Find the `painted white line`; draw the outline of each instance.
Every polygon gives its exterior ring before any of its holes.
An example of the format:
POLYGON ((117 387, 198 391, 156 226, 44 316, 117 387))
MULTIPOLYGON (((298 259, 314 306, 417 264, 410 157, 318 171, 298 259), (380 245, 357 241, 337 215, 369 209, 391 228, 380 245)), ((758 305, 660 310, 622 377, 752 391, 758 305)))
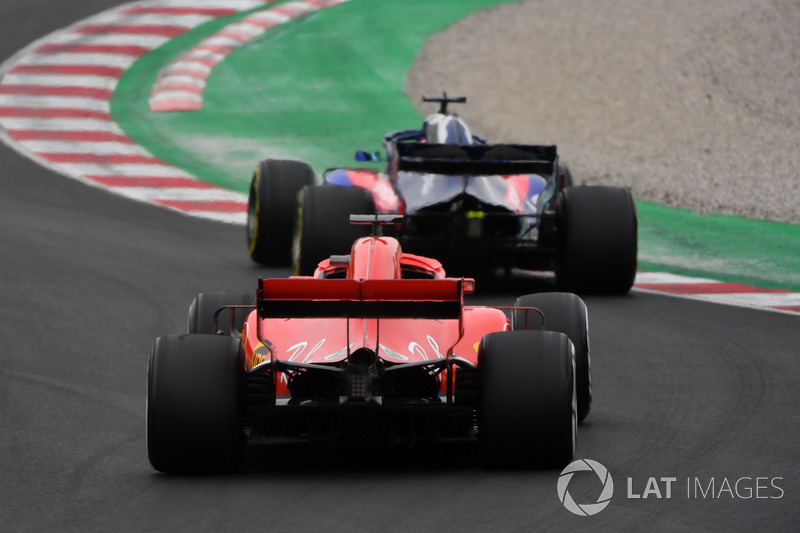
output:
POLYGON ((54 44, 71 44, 92 45, 125 46, 139 46, 153 50, 171 40, 169 37, 158 35, 146 35, 107 33, 101 34, 89 34, 68 32, 63 34, 57 34, 48 42, 54 44))
POLYGON ((58 53, 50 53, 36 54, 25 57, 17 64, 25 65, 92 66, 100 66, 128 69, 138 58, 129 55, 119 54, 77 53, 60 52, 58 53))
POLYGON ((162 90, 155 96, 151 98, 150 102, 157 101, 160 99, 166 100, 172 98, 185 99, 196 102, 201 103, 202 101, 202 97, 193 93, 186 91, 162 90))
POLYGON ((70 76, 46 74, 7 74, 2 78, 3 85, 32 85, 48 87, 79 87, 96 88, 113 90, 116 86, 118 82, 117 78, 105 76, 71 75, 70 76))
POLYGON ((147 13, 127 15, 122 21, 117 13, 102 13, 92 19, 92 24, 121 24, 133 26, 175 26, 189 29, 200 25, 215 19, 212 15, 194 14, 151 14, 147 13))
MULTIPOLYGON (((752 293, 733 295, 739 297, 731 298, 725 298, 729 295, 719 294, 692 294, 672 292, 634 286, 632 290, 633 293, 641 293, 656 294, 669 297, 702 301, 718 305, 726 305, 780 313, 795 316, 800 315, 800 309, 780 309, 780 307, 799 307, 796 305, 783 303, 762 305, 765 302, 760 302, 752 298, 752 293)), ((788 293, 791 294, 800 294, 800 293, 788 293)))
POLYGON ((292 16, 296 16, 312 12, 326 6, 321 5, 314 1, 309 2, 298 0, 299 1, 290 2, 276 6, 276 9, 292 16))
POLYGON ((219 36, 242 43, 242 44, 260 35, 267 29, 261 25, 257 26, 241 22, 237 22, 228 26, 219 32, 219 36))
POLYGON ((794 292, 765 289, 739 283, 730 283, 704 278, 696 278, 666 273, 638 272, 633 291, 657 294, 718 304, 772 311, 796 315, 800 312, 800 293, 794 292))
POLYGON ((183 61, 193 61, 200 62, 204 64, 208 64, 211 63, 216 64, 225 59, 226 55, 209 50, 194 48, 187 55, 183 57, 183 61))
POLYGON ((204 88, 207 84, 204 78, 185 75, 172 75, 155 83, 155 87, 162 91, 171 86, 176 86, 187 85, 196 87, 200 89, 204 88))
POLYGON ((236 47, 241 46, 242 42, 233 38, 224 36, 217 34, 217 35, 205 40, 204 42, 206 46, 221 47, 236 47))
POLYGON ((150 7, 194 8, 203 8, 208 9, 221 8, 230 9, 238 11, 244 11, 256 8, 264 5, 265 0, 160 0, 162 1, 139 2, 135 2, 136 5, 142 5, 150 7))
POLYGON ((274 24, 281 24, 287 22, 292 19, 289 15, 272 10, 268 10, 268 11, 256 13, 240 22, 240 24, 252 24, 260 26, 270 26, 274 24))
POLYGON ((214 201, 235 202, 241 202, 243 206, 247 204, 247 195, 233 191, 218 189, 196 188, 198 189, 186 188, 136 187, 119 187, 118 189, 121 194, 140 200, 150 201, 155 200, 189 201, 208 202, 214 201))
POLYGON ((102 131, 120 134, 124 134, 123 130, 113 120, 106 120, 83 118, 2 118, 2 124, 8 131, 49 131, 72 132, 102 131))
POLYGON ((703 294, 691 295, 693 298, 711 302, 730 305, 754 307, 791 307, 800 306, 800 293, 736 293, 732 294, 703 294))
POLYGON ((0 106, 47 109, 62 108, 81 110, 110 112, 110 103, 108 100, 80 97, 60 97, 40 96, 18 95, 6 95, 0 94, 0 106))
POLYGON ((165 68, 162 72, 170 76, 175 75, 184 75, 191 76, 195 75, 199 77, 206 77, 211 73, 212 67, 202 62, 185 59, 181 59, 165 68))
POLYGON ((98 175, 114 175, 135 177, 136 176, 155 176, 167 178, 182 178, 197 179, 195 176, 181 169, 165 164, 144 164, 138 163, 116 164, 105 164, 98 162, 93 163, 62 163, 57 166, 62 169, 70 175, 84 177, 98 175))
POLYGON ((666 273, 642 272, 637 272, 635 280, 635 284, 676 284, 681 283, 686 284, 709 283, 718 283, 718 281, 709 279, 689 277, 666 273))
POLYGON ((33 152, 53 154, 93 154, 98 156, 115 155, 141 155, 152 156, 149 151, 136 144, 131 144, 115 142, 62 141, 36 140, 24 140, 20 143, 33 152))
POLYGON ((236 213, 231 213, 207 211, 189 211, 189 213, 200 218, 208 219, 230 224, 244 226, 247 220, 247 216, 246 212, 236 213))

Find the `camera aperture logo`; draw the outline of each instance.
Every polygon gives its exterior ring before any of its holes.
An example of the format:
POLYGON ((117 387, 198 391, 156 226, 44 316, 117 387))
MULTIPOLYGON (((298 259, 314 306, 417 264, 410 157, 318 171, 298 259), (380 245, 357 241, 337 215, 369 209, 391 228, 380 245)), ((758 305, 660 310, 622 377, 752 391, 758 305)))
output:
POLYGON ((581 516, 591 516, 597 514, 607 507, 613 495, 614 487, 613 480, 606 467, 596 461, 588 459, 575 460, 567 466, 561 473, 558 481, 557 488, 559 499, 566 509, 575 514, 581 516), (575 473, 580 471, 593 471, 601 481, 603 488, 596 502, 580 504, 574 501, 568 490, 568 486, 575 473))
MULTIPOLYGON (((733 500, 780 500, 786 495, 783 486, 784 478, 779 476, 755 476, 751 474, 737 477, 712 477, 708 478, 692 476, 681 480, 676 476, 647 477, 645 482, 627 476, 627 501, 641 501, 649 498, 664 499, 679 498, 698 501, 733 500)), ((579 516, 593 516, 604 510, 608 505, 614 494, 614 485, 611 475, 605 466, 596 461, 588 459, 578 459, 569 464, 560 474, 557 485, 558 497, 563 506, 572 513, 579 516), (603 486, 595 502, 578 503, 568 489, 575 473, 586 472, 588 477, 580 478, 573 486, 573 493, 578 494, 580 499, 592 498, 598 489, 592 475, 596 475, 603 486), (584 485, 587 479, 591 481, 591 486, 584 485)))

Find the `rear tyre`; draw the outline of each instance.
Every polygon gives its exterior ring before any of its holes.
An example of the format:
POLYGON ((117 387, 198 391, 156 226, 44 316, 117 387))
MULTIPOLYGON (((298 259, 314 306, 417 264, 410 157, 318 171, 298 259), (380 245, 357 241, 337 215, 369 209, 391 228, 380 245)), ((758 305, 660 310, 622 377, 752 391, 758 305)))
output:
POLYGON ((244 449, 244 356, 239 343, 231 337, 208 335, 185 335, 157 337, 150 355, 148 370, 147 414, 147 446, 150 463, 156 470, 169 473, 206 473, 235 471, 241 465, 244 449))
POLYGON ((559 177, 564 175, 563 182, 563 188, 574 187, 574 181, 573 177, 569 168, 566 164, 562 164, 558 166, 558 173, 559 177))
POLYGON ((563 191, 558 200, 558 213, 559 253, 556 268, 556 276, 561 289, 568 292, 587 293, 626 294, 632 286, 636 275, 638 228, 636 207, 630 192, 623 188, 594 186, 590 187, 571 187, 563 191))
MULTIPOLYGON (((214 324, 214 314, 221 308, 228 305, 255 305, 255 294, 220 292, 206 292, 196 295, 190 306, 188 316, 188 334, 216 334, 217 330, 228 331, 230 322, 230 310, 224 310, 219 313, 215 329, 214 324)), ((234 320, 234 326, 237 331, 241 331, 244 323, 252 309, 236 309, 234 320)))
POLYGON ((295 227, 295 240, 293 245, 296 274, 312 276, 319 262, 336 254, 344 255, 349 253, 353 244, 357 238, 369 235, 370 227, 363 225, 350 225, 349 214, 373 214, 377 211, 371 193, 365 189, 353 186, 323 185, 303 188, 299 197, 298 221, 295 227))
MULTIPOLYGON (((574 294, 553 292, 520 296, 515 303, 515 307, 531 307, 540 309, 545 317, 544 325, 547 331, 554 331, 566 334, 573 343, 575 350, 575 374, 578 422, 583 421, 590 412, 592 398, 591 375, 591 365, 589 344, 587 308, 582 299, 574 294)), ((517 330, 544 330, 541 317, 536 311, 527 312, 515 309, 512 313, 512 329, 517 330)))
POLYGON ((479 348, 478 427, 479 443, 485 464, 490 467, 515 468, 544 467, 561 468, 572 460, 575 450, 577 427, 575 400, 573 346, 567 336, 559 332, 511 331, 491 333, 483 337, 479 348))
POLYGON ((269 159, 261 162, 255 170, 251 184, 248 203, 247 233, 249 252, 254 261, 270 266, 288 266, 291 262, 291 247, 297 207, 297 195, 302 188, 314 184, 315 176, 312 168, 304 162, 289 160, 275 160, 269 159))

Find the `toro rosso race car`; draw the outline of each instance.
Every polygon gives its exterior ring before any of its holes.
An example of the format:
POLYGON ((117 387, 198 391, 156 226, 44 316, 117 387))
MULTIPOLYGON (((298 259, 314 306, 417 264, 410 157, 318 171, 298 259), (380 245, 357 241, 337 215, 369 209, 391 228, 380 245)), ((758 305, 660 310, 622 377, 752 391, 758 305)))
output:
POLYGON ((562 467, 574 457, 577 422, 588 414, 592 398, 586 307, 578 295, 557 292, 523 296, 507 309, 467 305, 463 299, 475 289, 474 279, 447 277, 439 261, 403 252, 397 239, 380 235, 380 224, 398 224, 398 215, 353 216, 355 222, 371 224, 376 234, 356 240, 349 255, 334 256, 321 261, 313 276, 258 280, 256 295, 215 292, 198 294, 189 309, 188 334, 158 337, 149 359, 147 402, 147 443, 149 459, 154 469, 165 472, 233 471, 240 467, 247 440, 279 437, 304 439, 322 446, 410 446, 432 439, 475 439, 486 465, 509 467, 562 467))
POLYGON ((318 185, 311 166, 294 160, 264 160, 256 169, 250 186, 247 232, 251 259, 270 266, 295 265, 297 274, 312 274, 320 261, 347 248, 360 233, 348 224, 349 213, 390 213, 404 216, 394 233, 407 251, 438 258, 452 271, 470 275, 488 274, 498 268, 554 271, 561 289, 576 292, 626 294, 633 284, 637 262, 637 215, 634 201, 628 189, 600 186, 574 186, 568 167, 560 165, 556 145, 488 144, 484 138, 471 132, 465 121, 448 111, 448 104, 463 103, 467 98, 445 96, 423 97, 424 101, 440 103, 440 110, 426 119, 422 128, 389 133, 383 139, 386 155, 358 151, 357 158, 363 161, 386 161, 383 172, 360 168, 329 168, 318 185))

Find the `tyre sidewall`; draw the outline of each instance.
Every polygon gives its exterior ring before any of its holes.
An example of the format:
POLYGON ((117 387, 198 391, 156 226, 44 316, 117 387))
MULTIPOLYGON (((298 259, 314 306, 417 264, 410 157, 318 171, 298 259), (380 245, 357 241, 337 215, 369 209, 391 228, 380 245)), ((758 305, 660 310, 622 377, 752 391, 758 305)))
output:
POLYGON ((486 466, 504 468, 557 467, 565 465, 572 459, 575 449, 576 425, 574 375, 574 348, 566 335, 554 332, 524 331, 495 332, 484 337, 479 347, 478 378, 478 401, 479 443, 486 466))
MULTIPOLYGON (((227 332, 230 322, 230 310, 224 310, 218 314, 216 328, 214 324, 214 314, 224 306, 233 305, 255 305, 255 294, 224 292, 204 292, 197 295, 193 300, 189 308, 187 332, 191 334, 216 334, 215 329, 227 332)), ((237 309, 235 313, 234 326, 240 332, 244 322, 251 311, 246 309, 237 309)))
POLYGON ((259 163, 254 172, 249 193, 247 231, 249 252, 254 261, 271 266, 285 266, 291 263, 291 246, 296 218, 297 198, 299 192, 302 188, 313 184, 315 180, 315 174, 310 166, 301 161, 268 159, 259 163))
POLYGON ((348 217, 352 214, 373 214, 377 211, 371 193, 362 187, 335 185, 321 185, 304 188, 300 194, 293 246, 293 252, 296 274, 301 275, 313 275, 320 261, 338 254, 344 255, 349 253, 354 242, 360 237, 369 235, 369 226, 351 225, 348 217))
POLYGON ((633 285, 637 265, 638 227, 636 207, 630 192, 625 188, 594 186, 590 187, 569 187, 559 195, 557 203, 558 219, 558 252, 556 274, 561 290, 581 293, 626 294, 633 285))
POLYGON ((214 335, 183 335, 160 337, 156 340, 150 355, 148 370, 147 415, 147 434, 148 456, 153 467, 159 471, 180 473, 219 472, 235 470, 242 461, 244 441, 244 355, 240 345, 234 338, 214 335))
POLYGON ((566 334, 573 343, 575 350, 575 371, 578 420, 583 421, 588 415, 591 408, 592 394, 591 364, 588 319, 588 310, 584 301, 577 295, 570 293, 551 292, 527 295, 516 298, 515 307, 531 307, 541 310, 544 316, 544 325, 537 311, 529 311, 529 321, 525 323, 525 311, 517 310, 512 311, 512 328, 517 331, 522 329, 556 331, 566 334))

